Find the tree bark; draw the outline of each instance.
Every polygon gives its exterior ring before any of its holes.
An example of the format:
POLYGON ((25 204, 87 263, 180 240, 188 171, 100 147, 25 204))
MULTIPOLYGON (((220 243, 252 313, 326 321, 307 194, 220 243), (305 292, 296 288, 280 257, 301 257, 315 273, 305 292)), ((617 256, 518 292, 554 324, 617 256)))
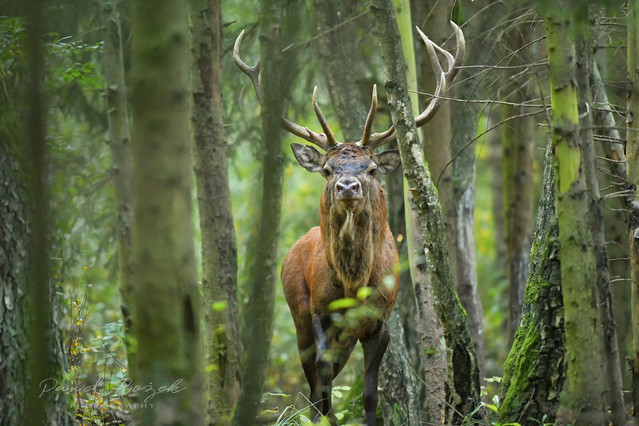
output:
MULTIPOLYGON (((444 223, 453 279, 456 286, 459 282, 457 275, 458 255, 466 256, 458 252, 455 220, 456 216, 453 189, 452 166, 450 168, 452 135, 451 124, 451 107, 449 102, 443 102, 439 108, 436 115, 431 119, 427 128, 422 129, 424 157, 437 190, 444 223)), ((420 13, 414 19, 419 27, 425 31, 433 42, 443 47, 451 32, 448 23, 453 2, 449 0, 430 0, 416 3, 420 13)), ((433 94, 439 77, 435 75, 424 47, 420 43, 419 68, 419 92, 433 94)), ((421 104, 426 105, 429 99, 424 99, 421 104)))
POLYGON ((133 173, 133 207, 134 331, 137 342, 137 359, 132 384, 140 386, 151 386, 156 390, 163 386, 174 391, 154 394, 150 402, 145 400, 150 396, 141 391, 140 399, 154 404, 152 410, 142 404, 134 414, 141 424, 203 424, 201 353, 201 304, 195 259, 191 187, 191 167, 189 119, 189 74, 190 54, 187 6, 185 2, 167 0, 151 2, 139 0, 132 3, 133 36, 131 74, 131 101, 134 127, 132 133, 133 173))
POLYGON ((26 400, 24 416, 19 423, 32 424, 45 424, 50 422, 64 425, 72 423, 67 411, 65 395, 60 392, 50 392, 46 395, 41 395, 43 380, 53 378, 60 381, 64 371, 65 361, 55 285, 50 273, 50 191, 47 185, 48 174, 46 132, 46 102, 43 88, 46 68, 44 43, 45 33, 44 1, 32 0, 25 5, 25 21, 27 33, 25 50, 28 73, 26 95, 22 100, 26 106, 24 121, 26 149, 16 145, 13 155, 22 152, 25 156, 25 168, 19 172, 25 180, 27 190, 28 208, 26 213, 29 236, 26 251, 19 254, 27 256, 26 282, 21 285, 25 298, 17 298, 17 302, 24 302, 23 306, 16 306, 16 314, 24 313, 28 345, 16 354, 20 359, 26 353, 26 368, 23 372, 22 381, 26 382, 26 400))
POLYGON ((196 178, 202 246, 202 282, 204 317, 207 334, 206 341, 206 368, 207 410, 210 424, 228 424, 231 409, 235 404, 239 395, 240 361, 241 357, 237 292, 237 258, 228 174, 227 144, 224 136, 221 93, 221 5, 219 0, 191 0, 192 48, 192 87, 193 92, 192 121, 194 132, 194 169, 196 178))
POLYGON ((118 274, 120 283, 121 309, 123 320, 129 377, 136 363, 135 358, 135 345, 131 343, 133 330, 131 309, 132 277, 132 254, 131 237, 132 215, 132 162, 130 128, 122 45, 121 20, 119 10, 119 0, 102 0, 102 13, 104 25, 104 53, 103 62, 106 91, 106 100, 109 135, 113 166, 113 182, 116 216, 116 233, 118 245, 118 274))
MULTIPOLYGON (((416 232, 419 226, 413 194, 408 189, 408 182, 402 178, 405 233, 405 247, 408 254, 409 274, 405 274, 412 284, 411 288, 399 295, 399 303, 410 305, 403 310, 413 316, 404 319, 408 335, 415 341, 407 341, 407 351, 414 353, 413 362, 416 366, 417 376, 416 387, 408 390, 417 394, 413 400, 408 400, 408 410, 411 421, 415 423, 432 421, 439 422, 444 417, 446 393, 445 386, 448 373, 446 354, 446 348, 443 337, 443 330, 438 318, 434 305, 432 285, 423 252, 424 242, 420 232, 416 232), (416 409, 413 404, 420 404, 416 409)), ((415 109, 419 108, 418 98, 416 57, 414 49, 411 12, 409 1, 393 0, 393 6, 401 39, 401 45, 406 63, 406 80, 411 104, 415 109)))
POLYGON ((575 74, 575 40, 571 22, 572 17, 566 4, 560 3, 557 8, 547 10, 545 19, 549 62, 552 117, 551 128, 556 171, 556 196, 559 232, 562 286, 565 313, 564 320, 567 355, 567 385, 563 393, 557 419, 558 424, 580 423, 591 424, 603 424, 601 401, 602 386, 600 345, 592 342, 599 342, 600 325, 597 310, 595 279, 595 259, 592 250, 593 243, 585 213, 589 209, 582 163, 583 149, 579 140, 579 115, 577 107, 577 88, 575 74))
POLYGON ((400 37, 390 1, 376 0, 370 4, 380 35, 380 43, 385 72, 387 79, 386 85, 393 122, 397 133, 404 173, 414 197, 420 224, 419 229, 424 242, 424 255, 431 270, 435 308, 442 323, 447 346, 448 374, 446 399, 448 403, 445 420, 454 423, 473 410, 479 402, 479 374, 472 342, 466 320, 466 316, 460 304, 454 287, 446 243, 446 235, 438 199, 428 171, 424 164, 423 154, 414 123, 411 103, 407 93, 405 71, 406 67, 400 45, 400 37))
MULTIPOLYGON (((2 374, 0 374, 0 424, 20 424, 25 417, 27 389, 26 385, 27 329, 26 305, 27 261, 26 251, 29 246, 29 237, 27 213, 27 190, 24 178, 24 166, 13 156, 9 154, 10 140, 16 136, 10 134, 4 128, 0 130, 0 197, 3 201, 0 205, 0 217, 4 218, 0 224, 0 281, 2 281, 0 311, 0 358, 2 362, 2 374)), ((2 112, 5 117, 8 112, 3 104, 2 112)))
POLYGON ((261 214, 256 243, 250 246, 254 253, 249 255, 254 260, 248 280, 248 301, 243 316, 246 327, 242 340, 245 344, 245 349, 241 391, 231 424, 241 426, 253 423, 257 415, 266 376, 270 343, 273 332, 273 322, 275 286, 278 277, 277 270, 277 254, 282 198, 283 161, 282 140, 280 129, 280 118, 283 113, 285 80, 287 74, 282 71, 282 2, 278 0, 261 0, 260 7, 261 85, 262 89, 261 117, 262 127, 263 165, 261 214))
POLYGON ((610 414, 610 420, 612 425, 625 425, 624 405, 622 393, 623 385, 619 362, 616 328, 614 317, 613 299, 610 284, 610 276, 608 266, 608 255, 606 247, 605 226, 596 165, 594 140, 593 135, 592 98, 589 80, 590 68, 593 64, 592 59, 592 45, 583 37, 579 37, 577 43, 576 77, 578 86, 578 108, 580 112, 580 137, 583 150, 583 167, 585 171, 585 181, 590 194, 589 201, 589 225, 593 240, 593 250, 595 257, 595 274, 599 317, 602 329, 602 343, 604 368, 603 373, 603 383, 606 402, 605 412, 610 414))
MULTIPOLYGON (((475 234, 475 186, 476 170, 474 145, 467 146, 468 142, 474 139, 477 133, 477 127, 482 111, 480 104, 457 102, 451 106, 451 129, 452 133, 451 150, 455 158, 448 167, 452 167, 452 217, 450 234, 455 237, 451 244, 458 255, 450 258, 455 260, 453 267, 455 268, 456 286, 462 305, 466 311, 480 371, 480 377, 484 377, 484 341, 483 308, 479 293, 477 278, 475 234)), ((468 50, 468 65, 490 62, 490 57, 481 46, 489 42, 486 36, 494 26, 501 13, 494 5, 488 13, 483 13, 480 23, 468 28, 468 31, 474 30, 468 37, 472 42, 468 50)), ((459 83, 454 86, 455 93, 466 99, 476 99, 483 91, 470 69, 462 69, 458 79, 459 83)), ((494 186, 492 191, 499 192, 494 186)))
MULTIPOLYGON (((495 233, 495 253, 494 255, 496 268, 500 271, 499 280, 507 278, 507 252, 505 232, 504 185, 503 158, 503 152, 501 140, 501 132, 498 130, 492 130, 486 135, 488 145, 492 193, 492 210, 495 233)), ((486 128, 492 128, 494 124, 499 121, 496 117, 495 109, 493 113, 489 115, 486 128)))
MULTIPOLYGON (((590 70, 590 85, 592 89, 595 108, 592 108, 594 121, 599 135, 607 139, 601 144, 606 158, 610 160, 609 167, 611 174, 607 176, 607 181, 615 193, 624 194, 627 189, 627 183, 625 147, 621 140, 613 114, 613 108, 608 99, 605 87, 598 69, 598 65, 594 63, 590 70)), ((620 280, 627 280, 629 271, 627 223, 625 209, 628 199, 628 195, 612 199, 612 208, 606 210, 606 241, 613 242, 607 246, 611 279, 620 280)), ((631 334, 629 321, 630 317, 630 286, 624 285, 615 285, 613 289, 614 297, 614 308, 619 362, 622 367, 626 365, 627 349, 631 334)), ((622 378, 627 380, 630 374, 624 374, 622 378)), ((623 386, 631 384, 626 382, 623 386)))
POLYGON ((363 100, 368 98, 368 94, 363 98, 358 91, 357 77, 362 74, 358 72, 359 62, 359 52, 355 28, 352 22, 344 25, 354 17, 353 3, 342 0, 314 0, 314 4, 317 18, 318 48, 319 57, 322 63, 322 70, 335 111, 343 133, 345 142, 356 141, 361 138, 367 112, 363 100))
POLYGON ((530 259, 530 270, 525 291, 521 324, 517 331, 504 368, 502 383, 499 393, 501 401, 499 412, 500 421, 524 424, 534 419, 540 422, 545 414, 548 422, 554 422, 559 405, 559 399, 565 379, 565 356, 563 315, 562 284, 559 253, 559 233, 555 203, 555 181, 551 145, 547 145, 543 178, 543 187, 532 244, 530 259))
MULTIPOLYGON (((507 327, 508 345, 512 345, 513 339, 520 322, 524 290, 527 276, 533 217, 533 175, 534 117, 526 116, 511 121, 501 126, 503 154, 502 159, 503 168, 505 233, 507 250, 509 286, 508 295, 508 320, 507 327)), ((518 15, 510 15, 514 23, 505 31, 505 35, 502 39, 504 55, 510 59, 506 65, 517 67, 525 64, 524 51, 516 52, 528 40, 523 32, 528 24, 518 22, 518 15)), ((520 104, 530 99, 523 83, 510 73, 503 72, 503 84, 499 91, 500 100, 520 104)), ((504 105, 502 109, 502 120, 522 114, 522 106, 504 105)), ((516 69, 516 74, 522 70, 516 69)))

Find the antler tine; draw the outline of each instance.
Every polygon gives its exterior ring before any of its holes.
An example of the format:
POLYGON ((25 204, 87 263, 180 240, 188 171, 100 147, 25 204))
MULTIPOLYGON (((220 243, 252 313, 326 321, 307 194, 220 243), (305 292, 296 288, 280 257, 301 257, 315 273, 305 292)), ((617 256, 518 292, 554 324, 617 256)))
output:
POLYGON ((364 129, 363 135, 359 145, 364 146, 370 145, 371 137, 371 133, 373 121, 376 113, 378 104, 377 95, 377 90, 376 85, 373 85, 371 106, 367 118, 364 129))
MULTIPOLYGON (((420 36, 424 42, 428 51, 432 66, 436 76, 438 76, 436 89, 432 99, 424 111, 415 118, 415 123, 417 127, 421 127, 432 118, 443 101, 442 96, 451 84, 459 71, 465 52, 465 40, 462 30, 454 22, 450 21, 454 31, 456 39, 456 54, 454 56, 434 43, 418 28, 416 28, 420 36), (445 56, 447 61, 448 70, 444 72, 437 56, 437 51, 445 56)), ((366 144, 372 149, 374 149, 391 142, 397 139, 393 125, 389 129, 382 133, 376 133, 370 136, 370 141, 366 144)))
POLYGON ((390 143, 396 139, 395 129, 393 124, 387 130, 381 133, 376 133, 371 136, 370 141, 367 146, 372 150, 384 145, 390 143))
POLYGON ((317 93, 318 89, 316 85, 313 90, 312 100, 312 104, 318 120, 326 136, 327 140, 329 146, 334 146, 339 145, 328 123, 319 106, 317 102, 317 93))
POLYGON ((241 44, 245 31, 244 28, 238 36, 234 44, 233 53, 233 58, 235 63, 241 71, 245 73, 250 79, 253 85, 259 103, 261 104, 261 93, 259 81, 260 72, 259 65, 259 61, 252 67, 246 64, 240 57, 239 52, 241 44))
POLYGON ((445 92, 452 82, 459 71, 459 66, 462 62, 465 51, 465 41, 462 30, 453 22, 449 21, 454 30, 457 43, 457 48, 455 57, 430 40, 420 29, 416 27, 419 34, 427 48, 431 62, 435 75, 439 76, 433 98, 425 110, 415 118, 416 127, 421 127, 432 118, 443 101, 440 95, 445 92), (443 54, 446 58, 448 63, 448 70, 444 71, 437 57, 436 50, 443 54))
MULTIPOLYGON (((326 151, 332 146, 325 135, 316 133, 305 127, 299 125, 281 116, 280 126, 285 130, 307 141, 316 145, 326 151)), ((245 73, 250 79, 253 85, 259 103, 262 103, 260 84, 260 75, 259 62, 252 66, 247 65, 240 57, 239 52, 245 30, 242 30, 235 42, 233 50, 233 58, 235 63, 241 71, 245 73)))

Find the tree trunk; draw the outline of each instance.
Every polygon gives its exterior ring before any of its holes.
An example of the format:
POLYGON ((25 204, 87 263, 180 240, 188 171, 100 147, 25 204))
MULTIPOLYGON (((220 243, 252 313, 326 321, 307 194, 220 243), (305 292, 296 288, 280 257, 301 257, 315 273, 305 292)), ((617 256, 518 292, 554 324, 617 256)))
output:
POLYGON ((152 409, 142 403, 134 414, 141 424, 203 424, 200 318, 201 305, 195 260, 191 186, 191 166, 189 120, 189 74, 190 54, 187 7, 185 2, 166 0, 153 2, 133 1, 133 34, 131 74, 131 101, 134 125, 132 135, 134 208, 133 213, 134 332, 137 342, 137 360, 132 383, 139 386, 150 386, 157 391, 162 386, 171 391, 156 394, 148 401, 149 395, 141 391, 139 397, 144 402, 153 404, 152 409))
POLYGON ((629 88, 628 93, 628 107, 626 139, 626 162, 628 182, 634 187, 634 193, 629 204, 631 211, 629 218, 629 235, 631 279, 631 303, 633 336, 632 353, 632 392, 635 421, 639 412, 639 288, 636 284, 639 279, 639 209, 636 205, 639 200, 639 149, 639 120, 634 117, 639 115, 639 1, 631 0, 628 4, 628 28, 627 63, 629 88))
MULTIPOLYGON (((16 135, 9 134, 4 127, 0 131, 0 197, 3 201, 0 205, 0 217, 4 218, 0 223, 0 281, 2 281, 0 311, 0 358, 2 362, 2 374, 0 374, 0 425, 18 425, 25 417, 27 388, 25 378, 26 374, 27 340, 26 306, 27 260, 26 252, 29 245, 29 238, 27 214, 27 194, 23 167, 15 157, 9 154, 11 141, 16 135)), ((9 114, 4 104, 2 106, 2 115, 9 114)))
POLYGON ((356 60, 360 57, 354 23, 343 25, 354 17, 353 3, 342 0, 314 0, 317 21, 318 45, 318 52, 322 65, 321 69, 323 73, 333 105, 335 109, 345 142, 356 141, 361 138, 366 117, 367 111, 362 99, 369 99, 367 93, 365 98, 360 97, 356 77, 362 74, 357 70, 361 61, 356 60))
MULTIPOLYGON (((451 123, 451 106, 449 102, 443 102, 439 108, 437 114, 431 119, 427 128, 422 131, 424 156, 437 191, 445 229, 452 274, 455 285, 459 284, 457 273, 458 256, 465 256, 467 253, 459 253, 458 250, 455 220, 456 216, 453 189, 452 169, 450 165, 452 136, 451 123)), ((449 0, 430 0, 416 3, 420 13, 414 19, 419 27, 425 31, 431 40, 441 47, 451 34, 449 23, 453 1, 449 0)), ((436 76, 424 47, 420 44, 419 67, 419 88, 421 93, 434 94, 438 76, 436 76)), ((422 100, 422 104, 426 105, 429 99, 422 100)))
POLYGON ((556 195, 559 232, 562 285, 565 315, 564 320, 566 346, 568 359, 567 370, 567 385, 563 392, 557 420, 558 424, 580 423, 589 424, 603 424, 601 401, 602 387, 601 371, 600 330, 597 308, 595 280, 595 259, 592 249, 593 243, 585 213, 589 208, 582 162, 582 150, 579 139, 579 115, 577 107, 577 88, 575 76, 575 44, 569 9, 565 4, 559 4, 557 9, 548 10, 545 19, 547 35, 547 47, 549 60, 552 119, 551 127, 556 171, 556 195))
POLYGON ((464 313, 454 287, 446 243, 446 236, 438 199, 428 171, 425 166, 421 146, 416 134, 411 103, 407 93, 407 86, 405 73, 406 65, 399 45, 400 39, 392 5, 389 1, 377 0, 372 2, 371 7, 379 31, 382 56, 386 75, 394 78, 387 80, 386 86, 392 118, 398 137, 404 173, 415 199, 419 221, 419 231, 425 243, 423 248, 425 257, 431 270, 435 308, 442 323, 447 346, 448 366, 446 422, 456 423, 473 410, 479 402, 479 374, 472 342, 464 313))
POLYGON ((191 15, 193 46, 192 73, 193 96, 192 121, 194 132, 194 168, 196 177, 202 246, 202 281, 204 316, 206 331, 206 370, 207 407, 210 424, 228 424, 231 408, 235 405, 239 392, 240 362, 241 358, 237 293, 237 257, 229 186, 226 141, 224 136, 221 95, 221 9, 219 0, 191 0, 191 15))
MULTIPOLYGON (((453 266, 456 270, 456 286, 462 305, 466 311, 480 371, 480 377, 483 377, 484 363, 484 339, 483 310, 478 287, 477 277, 474 215, 475 211, 475 181, 476 173, 474 145, 466 146, 477 135, 477 126, 482 110, 480 104, 458 102, 451 106, 451 129, 452 133, 451 150, 455 158, 449 167, 452 167, 452 210, 451 233, 455 239, 449 243, 458 255, 450 257, 456 262, 453 266)), ((468 65, 490 62, 490 58, 481 46, 489 41, 485 36, 496 23, 501 11, 492 9, 490 13, 484 13, 480 22, 474 26, 474 32, 469 37, 474 42, 468 50, 468 65)), ((459 83, 454 87, 455 93, 466 99, 475 99, 481 95, 480 85, 469 69, 462 69, 458 79, 459 83)))
POLYGON ((262 91, 261 112, 263 157, 263 178, 261 213, 256 243, 250 246, 255 252, 249 256, 254 260, 248 280, 248 301, 243 316, 246 326, 242 340, 245 344, 245 350, 241 389, 232 424, 240 426, 254 423, 258 410, 266 377, 270 343, 273 332, 273 322, 275 286, 277 279, 277 254, 282 197, 283 159, 280 119, 284 106, 283 89, 287 83, 283 72, 281 51, 282 45, 282 5, 280 0, 261 0, 260 12, 261 82, 262 91))
MULTIPOLYGON (((416 356, 413 361, 417 366, 418 378, 415 389, 410 390, 418 393, 412 403, 420 403, 421 410, 409 410, 412 423, 427 422, 440 422, 445 412, 446 389, 445 388, 448 372, 446 349, 443 337, 443 330, 436 313, 432 286, 423 252, 424 243, 421 232, 415 232, 420 227, 413 194, 409 190, 408 182, 403 178, 403 206, 411 206, 404 210, 405 235, 406 247, 408 255, 410 279, 413 287, 400 296, 412 308, 405 311, 412 313, 412 317, 403 319, 409 327, 405 327, 416 341, 407 345, 410 352, 411 345, 416 356)), ((410 5, 408 1, 394 0, 393 4, 402 43, 402 49, 407 66, 406 71, 407 84, 411 105, 417 110, 419 106, 418 98, 416 57, 413 40, 410 5)))
POLYGON ((582 146, 586 185, 590 193, 588 218, 594 246, 596 281, 599 317, 602 327, 602 342, 604 369, 603 380, 604 392, 607 405, 604 412, 610 412, 610 420, 613 425, 625 425, 625 418, 622 391, 623 386, 617 349, 617 339, 612 295, 608 265, 604 219, 596 166, 593 132, 593 120, 591 110, 592 98, 589 80, 590 68, 593 64, 591 55, 592 47, 587 39, 579 37, 577 47, 576 78, 578 86, 578 108, 580 112, 580 137, 582 146))
MULTIPOLYGON (((607 176, 607 181, 613 192, 624 194, 626 187, 626 166, 625 147, 621 140, 613 114, 613 106, 609 103, 605 88, 596 63, 590 69, 590 83, 596 107, 592 109, 594 121, 598 129, 598 133, 604 138, 602 145, 605 156, 610 160, 609 167, 611 174, 607 176)), ((623 197, 615 197, 611 209, 607 209, 606 224, 607 231, 606 240, 613 243, 607 245, 610 264, 610 273, 611 279, 625 281, 628 277, 629 268, 628 255, 628 240, 625 209, 628 199, 627 195, 623 197)), ((627 348, 628 338, 631 334, 629 321, 630 315, 630 285, 615 285, 613 289, 614 297, 614 307, 619 362, 622 367, 626 365, 627 348)), ((630 374, 624 374, 622 378, 627 379, 630 374)))
MULTIPOLYGON (((44 42, 45 32, 44 1, 32 0, 25 5, 25 20, 27 35, 25 47, 28 73, 26 97, 21 99, 26 107, 26 117, 22 117, 26 136, 24 146, 15 145, 12 153, 3 150, 4 155, 24 154, 26 168, 11 170, 26 180, 28 210, 14 218, 2 218, 18 222, 26 216, 28 237, 26 247, 18 247, 18 253, 22 256, 27 256, 27 269, 20 278, 26 278, 26 282, 17 283, 19 293, 7 296, 15 298, 2 300, 5 307, 14 301, 24 305, 15 305, 15 314, 25 317, 15 318, 17 326, 23 321, 24 329, 14 331, 27 333, 27 345, 11 355, 18 358, 12 367, 21 368, 26 355, 26 367, 18 384, 26 382, 25 390, 26 402, 15 401, 16 406, 24 407, 24 416, 18 423, 31 424, 71 424, 64 393, 60 392, 42 393, 42 383, 49 378, 61 382, 66 359, 64 355, 55 284, 51 278, 49 258, 50 254, 49 231, 51 222, 50 207, 50 193, 47 183, 48 176, 46 132, 46 106, 43 87, 46 68, 44 42)), ((22 237, 21 227, 26 224, 18 224, 16 238, 22 237)), ((3 233, 2 238, 12 237, 11 233, 7 236, 3 233)), ((20 183, 15 188, 20 190, 20 183)))
MULTIPOLYGON (((507 327, 508 345, 512 345, 515 332, 520 322, 524 290, 527 276, 533 217, 533 176, 534 116, 526 116, 511 121, 501 126, 503 152, 502 157, 503 171, 506 245, 507 249, 509 289, 508 294, 508 320, 507 327)), ((525 64, 524 52, 515 52, 528 41, 525 32, 528 24, 518 22, 518 15, 510 15, 513 22, 506 31, 502 40, 504 55, 510 59, 506 65, 518 67, 525 64)), ((511 74, 503 72, 503 84, 499 91, 500 100, 520 104, 530 100, 525 85, 511 74)), ((502 119, 520 115, 523 107, 505 104, 502 108, 502 119)), ((520 73, 522 69, 515 69, 515 73, 520 73)))
POLYGON ((133 337, 132 332, 131 298, 132 288, 132 256, 131 237, 132 215, 132 162, 129 115, 127 99, 122 43, 121 22, 119 10, 120 0, 102 0, 102 11, 104 26, 104 54, 103 61, 106 90, 106 100, 109 135, 113 166, 113 183, 116 208, 116 233, 118 244, 118 273, 120 284, 121 306, 125 336, 129 376, 136 364, 135 357, 135 345, 130 341, 133 337))
MULTIPOLYGON (((495 248, 494 253, 494 263, 495 267, 499 273, 496 278, 496 282, 503 282, 507 277, 507 253, 505 231, 504 184, 503 161, 503 153, 500 130, 492 130, 486 135, 489 152, 488 159, 490 170, 492 194, 492 207, 491 209, 493 216, 495 248)), ((497 109, 493 111, 488 117, 486 128, 492 128, 497 121, 496 116, 497 109)))
POLYGON ((543 187, 532 244, 530 259, 530 271, 525 291, 521 324, 517 331, 505 365, 502 383, 499 393, 501 401, 499 412, 500 421, 526 424, 533 419, 541 422, 545 414, 547 422, 554 422, 559 405, 559 397, 563 386, 565 374, 565 357, 563 316, 562 284, 560 266, 557 216, 555 208, 555 180, 552 159, 552 153, 550 143, 546 149, 546 154, 543 178, 543 187))

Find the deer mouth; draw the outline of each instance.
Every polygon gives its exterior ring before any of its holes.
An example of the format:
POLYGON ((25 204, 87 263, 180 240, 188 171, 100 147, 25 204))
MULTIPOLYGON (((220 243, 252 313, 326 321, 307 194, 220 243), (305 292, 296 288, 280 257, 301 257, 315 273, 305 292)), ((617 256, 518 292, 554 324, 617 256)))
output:
POLYGON ((355 213, 360 211, 362 203, 363 197, 364 196, 358 195, 357 196, 347 197, 337 197, 337 204, 339 205, 339 209, 345 212, 355 213))

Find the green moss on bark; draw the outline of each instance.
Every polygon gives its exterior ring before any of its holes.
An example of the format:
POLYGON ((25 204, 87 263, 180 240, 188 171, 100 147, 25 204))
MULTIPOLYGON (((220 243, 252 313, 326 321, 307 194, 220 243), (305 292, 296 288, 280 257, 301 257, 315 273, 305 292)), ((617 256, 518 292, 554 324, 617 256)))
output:
POLYGON ((548 146, 546 155, 544 173, 544 186, 531 250, 529 279, 525 291, 521 325, 515 335, 514 342, 504 368, 504 374, 500 394, 502 401, 499 413, 500 420, 506 422, 519 422, 524 424, 532 419, 540 419, 546 414, 549 421, 553 421, 559 406, 559 395, 563 386, 565 349, 563 342, 563 305, 562 301, 557 218, 554 206, 554 179, 551 150, 548 146))

